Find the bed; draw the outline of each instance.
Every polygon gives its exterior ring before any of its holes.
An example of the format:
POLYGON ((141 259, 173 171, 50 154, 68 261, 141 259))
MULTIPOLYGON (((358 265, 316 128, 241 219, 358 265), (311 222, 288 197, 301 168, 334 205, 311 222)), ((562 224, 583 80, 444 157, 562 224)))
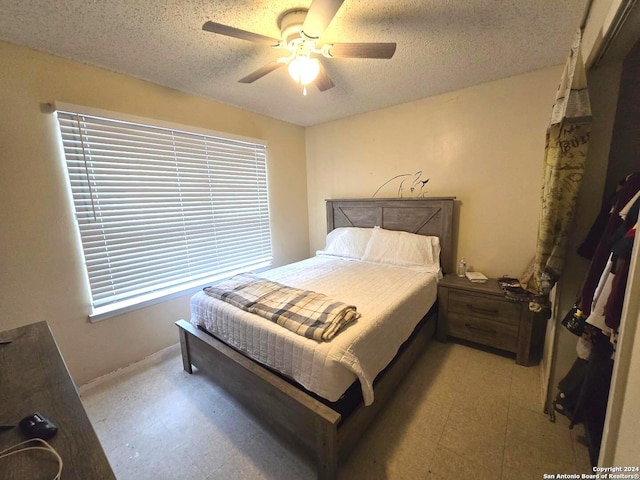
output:
MULTIPOLYGON (((308 341, 290 333, 278 337, 279 351, 289 352, 290 359, 297 359, 298 366, 273 359, 274 353, 262 347, 252 349, 235 343, 232 326, 218 319, 234 314, 235 307, 219 302, 207 320, 208 300, 203 293, 192 298, 192 311, 201 327, 183 320, 178 321, 184 370, 191 373, 194 366, 208 375, 282 438, 310 456, 317 466, 318 479, 336 478, 339 461, 345 458, 418 356, 433 337, 436 324, 435 295, 438 277, 432 272, 407 275, 397 268, 352 261, 319 255, 311 259, 264 273, 273 280, 292 279, 301 287, 314 287, 339 295, 341 282, 349 284, 360 278, 388 277, 386 285, 377 287, 400 300, 394 309, 400 348, 392 347, 388 359, 367 353, 366 346, 373 345, 375 350, 381 348, 380 339, 360 330, 359 322, 349 326, 329 342, 321 342, 320 352, 304 353, 308 341), (301 373, 300 364, 310 364, 315 357, 320 359, 319 365, 301 373), (349 273, 332 287, 331 275, 340 275, 343 269, 349 273), (232 330, 224 342, 207 330, 212 330, 221 338, 223 330, 232 330), (320 273, 309 279, 308 272, 311 266, 320 273), (399 321, 412 316, 418 317, 404 325, 399 321), (437 278, 434 282, 426 281, 429 276, 437 278)), ((327 232, 343 227, 369 228, 379 226, 386 230, 409 232, 439 238, 440 262, 443 271, 451 271, 452 256, 451 252, 453 197, 441 198, 344 200, 327 200, 327 232)), ((354 300, 365 319, 373 318, 384 305, 375 303, 382 296, 372 287, 368 297, 363 293, 353 293, 354 300)), ((255 337, 270 337, 281 327, 262 320, 255 337)), ((252 313, 240 312, 246 317, 243 321, 252 322, 252 313)), ((361 292, 368 290, 366 286, 352 291, 361 292)))

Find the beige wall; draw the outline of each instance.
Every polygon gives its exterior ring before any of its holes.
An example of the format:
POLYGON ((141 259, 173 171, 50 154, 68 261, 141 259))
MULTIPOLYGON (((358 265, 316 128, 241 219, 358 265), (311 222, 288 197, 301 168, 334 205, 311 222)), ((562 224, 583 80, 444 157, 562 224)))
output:
POLYGON ((65 181, 64 166, 59 154, 55 118, 41 108, 44 102, 61 101, 262 139, 268 141, 268 167, 275 265, 279 265, 306 258, 308 254, 308 238, 306 172, 303 128, 153 84, 6 43, 0 42, 0 258, 0 330, 42 320, 48 320, 76 383, 81 383, 138 360, 177 341, 177 330, 172 322, 189 316, 188 295, 92 324, 87 321, 88 299, 65 181))
MULTIPOLYGON (((457 255, 466 257, 469 266, 490 276, 520 275, 534 255, 539 212, 545 134, 555 93, 562 69, 558 66, 488 83, 454 92, 307 128, 306 141, 311 251, 322 247, 326 230, 324 198, 371 197, 378 187, 393 176, 422 170, 430 180, 426 187, 428 196, 456 196, 457 255)), ((397 196, 396 188, 388 188, 378 196, 397 196)))

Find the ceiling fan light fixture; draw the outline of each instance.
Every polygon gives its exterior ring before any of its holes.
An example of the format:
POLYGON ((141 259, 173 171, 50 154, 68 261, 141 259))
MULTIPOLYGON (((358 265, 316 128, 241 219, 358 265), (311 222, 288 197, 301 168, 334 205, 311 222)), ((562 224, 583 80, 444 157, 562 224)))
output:
POLYGON ((396 51, 396 43, 388 42, 368 42, 321 44, 320 40, 345 0, 310 0, 310 8, 293 8, 280 13, 277 23, 281 38, 275 38, 210 21, 205 22, 202 29, 209 32, 267 45, 287 52, 287 54, 278 58, 239 80, 240 83, 251 83, 287 64, 290 76, 303 87, 303 94, 307 92, 306 85, 313 82, 321 93, 336 86, 318 59, 311 57, 321 55, 325 58, 356 58, 391 59, 396 51))
POLYGON ((297 82, 303 85, 306 85, 314 81, 318 75, 320 70, 320 65, 318 60, 314 58, 310 58, 307 56, 297 56, 288 64, 288 70, 291 77, 297 82))

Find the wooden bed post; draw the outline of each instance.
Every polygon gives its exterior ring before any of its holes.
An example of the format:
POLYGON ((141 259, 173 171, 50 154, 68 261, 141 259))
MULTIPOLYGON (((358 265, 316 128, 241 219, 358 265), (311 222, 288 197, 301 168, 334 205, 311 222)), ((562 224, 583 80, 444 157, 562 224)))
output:
POLYGON ((316 435, 316 452, 317 478, 320 480, 333 480, 337 478, 338 470, 338 442, 336 426, 328 423, 321 418, 317 418, 315 431, 316 435))
POLYGON ((182 358, 183 364, 183 368, 187 373, 191 374, 193 373, 190 355, 189 343, 187 333, 184 329, 179 329, 179 336, 181 348, 182 358))

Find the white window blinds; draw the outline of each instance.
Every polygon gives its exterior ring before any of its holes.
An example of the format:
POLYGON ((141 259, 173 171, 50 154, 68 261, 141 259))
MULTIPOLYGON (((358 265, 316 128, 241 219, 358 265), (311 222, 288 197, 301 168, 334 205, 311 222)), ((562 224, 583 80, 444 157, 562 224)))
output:
POLYGON ((92 298, 93 316, 194 287, 235 273, 270 266, 272 258, 267 187, 266 148, 264 144, 57 110, 57 114, 92 298))

